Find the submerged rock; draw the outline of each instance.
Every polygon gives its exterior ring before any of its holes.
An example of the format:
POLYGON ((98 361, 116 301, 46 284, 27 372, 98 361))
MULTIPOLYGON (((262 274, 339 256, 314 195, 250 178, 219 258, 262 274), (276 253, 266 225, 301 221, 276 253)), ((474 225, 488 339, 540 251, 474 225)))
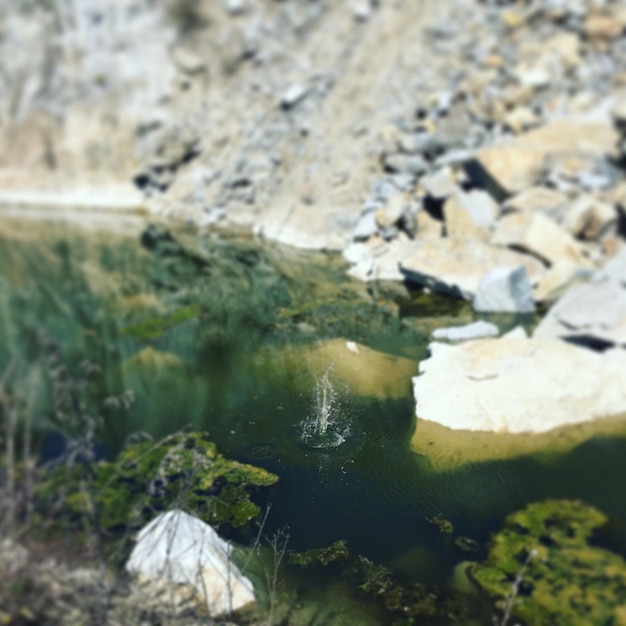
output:
POLYGON ((511 337, 497 339, 482 339, 454 346, 434 342, 430 347, 431 357, 420 363, 420 375, 413 379, 417 418, 428 420, 453 429, 476 431, 519 433, 542 433, 558 427, 626 413, 626 351, 614 350, 601 354, 556 340, 541 340, 511 337), (442 400, 442 390, 448 390, 442 400))
POLYGON ((127 570, 145 579, 166 578, 174 584, 191 584, 195 589, 199 600, 213 617, 227 615, 255 602, 253 587, 249 579, 243 576, 231 559, 232 547, 220 537, 212 528, 200 520, 180 510, 174 510, 159 515, 139 532, 137 542, 126 565, 127 570))

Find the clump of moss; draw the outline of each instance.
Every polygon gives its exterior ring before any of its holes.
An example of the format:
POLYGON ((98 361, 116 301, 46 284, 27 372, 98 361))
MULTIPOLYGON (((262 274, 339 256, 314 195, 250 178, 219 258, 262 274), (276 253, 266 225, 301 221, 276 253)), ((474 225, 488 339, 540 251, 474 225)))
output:
POLYGON ((606 524, 607 518, 603 513, 579 501, 549 500, 533 504, 507 518, 503 529, 492 538, 489 554, 486 562, 472 566, 469 573, 479 586, 496 601, 496 605, 513 616, 535 626, 585 626, 591 624, 625 624, 626 561, 608 550, 590 545, 589 541, 594 531, 606 524))
POLYGON ((289 562, 295 565, 303 566, 320 565, 325 566, 331 563, 338 562, 344 562, 348 560, 350 556, 350 552, 348 548, 346 540, 338 540, 328 547, 308 550, 304 552, 291 552, 289 555, 289 562))
POLYGON ((183 434, 179 433, 157 441, 146 440, 128 446, 111 462, 101 462, 89 467, 79 463, 59 466, 51 472, 48 478, 39 484, 37 494, 41 502, 54 502, 56 509, 70 524, 92 518, 101 530, 109 532, 141 526, 158 512, 174 507, 184 509, 213 524, 227 523, 235 527, 243 526, 260 512, 259 507, 250 500, 250 492, 253 488, 270 486, 277 481, 278 477, 260 468, 230 460, 221 455, 205 433, 183 434))
POLYGON ((138 339, 155 339, 161 336, 167 331, 179 325, 188 320, 198 317, 201 313, 201 307, 197 304, 193 304, 188 306, 178 308, 172 312, 161 316, 151 316, 141 321, 127 326, 122 329, 122 335, 126 335, 134 337, 138 339))

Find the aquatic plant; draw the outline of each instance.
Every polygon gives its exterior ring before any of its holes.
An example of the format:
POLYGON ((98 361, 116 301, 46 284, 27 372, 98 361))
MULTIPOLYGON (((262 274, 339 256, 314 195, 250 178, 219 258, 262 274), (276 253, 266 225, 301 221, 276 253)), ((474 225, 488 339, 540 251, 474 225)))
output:
POLYGON ((103 530, 112 532, 140 526, 156 513, 173 507, 182 508, 197 515, 211 524, 227 523, 235 527, 243 526, 261 511, 250 499, 250 492, 253 488, 270 486, 277 481, 278 477, 262 469, 225 458, 220 454, 206 433, 176 433, 158 441, 146 440, 130 444, 112 462, 100 461, 94 467, 92 501, 81 487, 85 469, 80 463, 57 466, 37 487, 37 497, 41 501, 54 504, 69 524, 75 523, 95 505, 98 512, 98 522, 103 530))
POLYGON ((198 317, 201 313, 201 307, 197 304, 193 304, 188 306, 178 308, 170 313, 159 316, 151 316, 140 321, 126 326, 121 330, 121 334, 131 336, 140 339, 155 339, 161 336, 167 331, 179 325, 188 320, 198 317))
POLYGON ((473 565, 469 570, 470 576, 494 601, 501 611, 534 626, 587 626, 591 624, 624 624, 626 619, 624 600, 626 596, 626 561, 612 551, 592 545, 590 541, 594 532, 606 524, 607 516, 583 502, 564 500, 550 500, 532 504, 508 517, 502 530, 492 538, 487 561, 473 565))
POLYGON ((311 549, 304 552, 289 552, 289 562, 292 564, 302 566, 320 565, 325 566, 331 563, 347 561, 350 556, 350 552, 348 548, 346 540, 338 540, 329 546, 324 548, 311 549))

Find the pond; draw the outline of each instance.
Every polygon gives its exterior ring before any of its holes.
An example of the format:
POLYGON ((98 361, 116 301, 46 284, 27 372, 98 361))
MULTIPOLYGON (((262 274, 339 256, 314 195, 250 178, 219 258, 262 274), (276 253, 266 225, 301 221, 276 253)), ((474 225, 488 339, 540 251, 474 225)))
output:
MULTIPOLYGON (((468 304, 395 284, 363 284, 347 277, 345 263, 337 255, 297 252, 252 240, 151 226, 119 233, 5 219, 0 225, 0 372, 17 357, 27 371, 41 362, 41 338, 57 342, 70 368, 86 360, 101 369, 88 391, 104 418, 97 453, 111 458, 133 434, 142 431, 158 437, 181 430, 207 430, 223 455, 268 469, 280 477, 279 483, 263 496, 262 506, 270 505, 265 531, 269 534, 287 528, 290 551, 318 548, 344 538, 353 552, 390 567, 404 580, 448 585, 456 565, 469 557, 456 546, 454 538, 469 537, 482 545, 510 512, 545 497, 582 498, 616 519, 615 547, 625 553, 626 502, 622 478, 626 473, 626 440, 618 437, 594 437, 566 454, 529 455, 437 469, 426 455, 413 452, 409 443, 416 427, 411 382, 436 327, 472 322, 473 314, 468 304), (110 400, 131 389, 134 401, 127 409, 110 400), (452 522, 453 533, 442 533, 438 519, 452 522)), ((327 604, 332 594, 341 596, 346 608, 333 617, 326 612, 313 623, 384 623, 385 616, 371 610, 350 622, 344 611, 361 611, 362 601, 349 595, 340 577, 291 572, 291 584, 305 589, 300 603, 327 604)), ((55 456, 64 444, 46 410, 46 394, 35 399, 35 425, 46 456, 55 456)), ((512 327, 518 320, 501 318, 502 327, 512 327)))

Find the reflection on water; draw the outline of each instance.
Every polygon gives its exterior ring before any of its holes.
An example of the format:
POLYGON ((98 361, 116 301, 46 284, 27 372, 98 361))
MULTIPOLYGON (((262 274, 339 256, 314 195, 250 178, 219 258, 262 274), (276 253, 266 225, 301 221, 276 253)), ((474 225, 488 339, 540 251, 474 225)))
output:
MULTIPOLYGON (((136 237, 123 239, 101 235, 77 236, 61 230, 0 230, 0 370, 17 358, 26 371, 40 361, 38 338, 42 332, 58 341, 70 366, 86 359, 98 364, 103 372, 90 398, 105 420, 101 440, 105 453, 113 454, 134 431, 147 431, 158 437, 185 428, 208 430, 224 454, 265 467, 281 476, 279 486, 273 490, 268 532, 289 525, 292 549, 303 550, 346 538, 354 550, 375 560, 397 563, 407 575, 443 583, 465 555, 454 546, 454 537, 443 536, 425 519, 439 515, 453 522, 457 534, 484 541, 510 511, 543 497, 581 497, 625 523, 626 503, 619 481, 626 471, 626 441, 618 438, 594 438, 565 456, 521 458, 469 464, 439 472, 430 465, 426 441, 423 455, 410 452, 409 442, 415 427, 410 381, 418 359, 424 358, 434 318, 447 325, 472 321, 467 305, 376 286, 366 286, 346 279, 341 259, 259 247, 249 241, 198 240, 184 233, 178 238, 154 229, 140 246, 136 237), (105 399, 131 388, 137 401, 128 411, 102 404, 105 399)), ((37 405, 37 422, 43 430, 47 417, 45 392, 37 405)))

